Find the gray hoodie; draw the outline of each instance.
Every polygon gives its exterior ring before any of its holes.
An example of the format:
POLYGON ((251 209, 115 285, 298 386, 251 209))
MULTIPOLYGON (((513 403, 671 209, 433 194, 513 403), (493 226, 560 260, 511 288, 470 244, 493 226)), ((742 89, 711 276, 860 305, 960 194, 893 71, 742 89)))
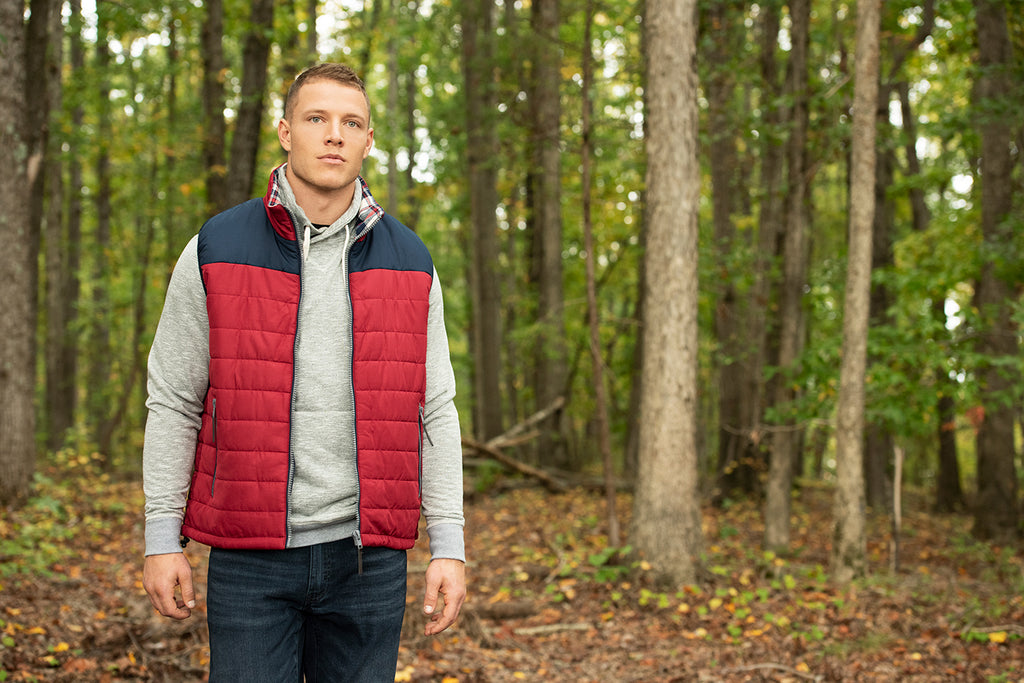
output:
MULTIPOLYGON (((359 215, 370 216, 373 197, 356 192, 351 207, 333 224, 322 229, 312 225, 296 202, 282 166, 275 171, 282 203, 288 211, 304 244, 301 274, 301 294, 296 341, 291 430, 293 470, 288 516, 288 547, 298 547, 353 537, 357 529, 358 487, 351 371, 352 337, 337 331, 351 329, 351 307, 348 291, 347 253, 358 236, 352 233, 359 215)), ((143 453, 143 474, 146 503, 146 555, 180 552, 179 537, 208 380, 209 345, 206 303, 196 250, 196 236, 184 248, 174 269, 149 358, 148 415, 143 453)), ((426 372, 425 425, 430 439, 423 442, 422 506, 433 558, 465 559, 463 535, 461 439, 458 416, 454 403, 455 386, 443 316, 442 293, 435 270, 430 296, 426 372)), ((363 231, 372 230, 375 220, 370 218, 363 231)))

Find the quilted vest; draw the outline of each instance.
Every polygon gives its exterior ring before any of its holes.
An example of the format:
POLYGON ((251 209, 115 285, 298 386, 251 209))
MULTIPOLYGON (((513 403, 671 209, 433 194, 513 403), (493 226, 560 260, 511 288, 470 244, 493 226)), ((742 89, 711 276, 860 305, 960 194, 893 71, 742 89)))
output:
MULTIPOLYGON (((209 380, 182 535, 208 545, 226 548, 277 549, 287 547, 291 468, 290 421, 295 339, 300 295, 300 247, 288 212, 275 200, 272 178, 267 197, 248 201, 211 219, 199 232, 198 257, 206 294, 210 326, 209 380)), ((352 247, 349 254, 349 293, 352 306, 352 370, 359 483, 359 534, 362 545, 409 549, 416 543, 420 507, 422 411, 424 406, 427 322, 433 265, 426 247, 412 231, 382 211, 380 219, 352 247)))

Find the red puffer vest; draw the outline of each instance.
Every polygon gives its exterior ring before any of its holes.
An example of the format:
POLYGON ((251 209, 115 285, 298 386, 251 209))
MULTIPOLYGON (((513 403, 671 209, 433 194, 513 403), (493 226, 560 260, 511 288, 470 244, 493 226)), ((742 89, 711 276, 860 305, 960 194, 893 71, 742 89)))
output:
MULTIPOLYGON (((217 548, 284 549, 288 541, 288 500, 291 474, 290 417, 295 341, 300 294, 300 248, 291 218, 276 198, 273 176, 266 198, 248 201, 211 219, 200 231, 198 253, 210 322, 210 378, 182 535, 217 548)), ((379 220, 350 248, 349 284, 353 323, 353 380, 359 485, 359 531, 363 545, 408 549, 416 541, 420 508, 421 411, 424 404, 427 321, 434 264, 417 235, 377 207, 361 179, 359 186, 379 220)), ((356 235, 364 229, 365 215, 356 227, 356 235)))

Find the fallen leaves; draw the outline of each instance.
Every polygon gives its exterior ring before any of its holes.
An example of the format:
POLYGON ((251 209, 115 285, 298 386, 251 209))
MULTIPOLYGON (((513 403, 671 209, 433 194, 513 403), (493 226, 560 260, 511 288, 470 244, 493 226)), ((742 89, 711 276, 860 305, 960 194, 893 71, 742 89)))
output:
MULTIPOLYGON (((495 683, 528 680, 687 682, 691 681, 1004 680, 1019 683, 1024 661, 1024 560, 1014 549, 981 547, 959 532, 953 520, 907 511, 903 549, 916 565, 897 575, 888 570, 886 524, 880 519, 871 535, 874 576, 843 589, 830 583, 827 574, 827 521, 831 505, 827 492, 807 488, 795 503, 794 554, 784 555, 762 552, 758 506, 740 502, 725 510, 705 510, 707 578, 691 586, 655 585, 651 565, 621 549, 607 547, 602 499, 579 490, 557 495, 529 489, 480 498, 467 507, 470 599, 456 628, 437 638, 425 639, 417 628, 404 632, 396 683, 495 683)), ((180 624, 154 616, 141 588, 141 496, 138 484, 81 479, 73 487, 43 479, 37 501, 18 513, 0 513, 0 543, 19 552, 0 551, 0 681, 203 681, 209 654, 202 616, 180 624), (48 531, 61 545, 28 549, 48 531)), ((410 604, 419 605, 427 550, 423 543, 410 553, 410 604)), ((201 550, 194 552, 199 582, 203 575, 201 550)), ((619 507, 628 516, 628 495, 619 507)))

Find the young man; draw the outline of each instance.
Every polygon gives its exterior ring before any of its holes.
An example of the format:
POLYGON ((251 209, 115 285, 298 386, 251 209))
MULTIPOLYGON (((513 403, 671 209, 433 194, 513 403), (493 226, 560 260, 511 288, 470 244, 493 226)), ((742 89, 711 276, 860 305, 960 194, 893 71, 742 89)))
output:
POLYGON ((213 217, 186 246, 174 270, 149 359, 149 415, 145 434, 146 552, 143 583, 154 607, 166 617, 186 619, 195 605, 191 566, 181 550, 189 538, 211 546, 206 605, 211 645, 210 682, 393 681, 406 595, 406 550, 413 546, 422 507, 432 556, 426 575, 427 635, 440 633, 455 621, 465 597, 461 446, 440 286, 427 249, 413 233, 379 208, 359 174, 373 142, 369 105, 362 82, 349 67, 325 63, 304 71, 291 86, 277 133, 288 160, 271 174, 267 194, 213 217))

